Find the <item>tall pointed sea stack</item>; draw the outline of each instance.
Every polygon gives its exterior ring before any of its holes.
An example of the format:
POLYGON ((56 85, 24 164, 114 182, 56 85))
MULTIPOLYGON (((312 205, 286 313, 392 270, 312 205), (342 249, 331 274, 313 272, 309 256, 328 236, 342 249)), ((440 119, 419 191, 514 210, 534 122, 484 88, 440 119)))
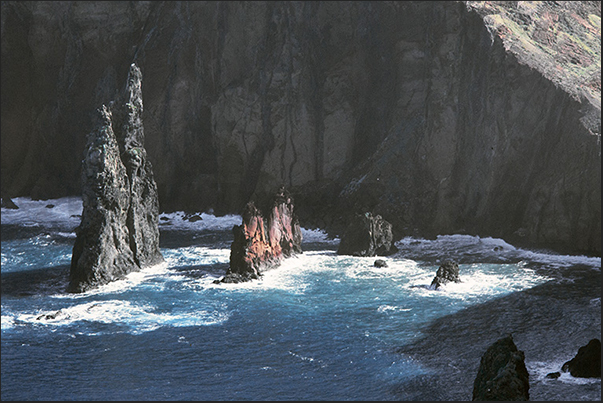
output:
POLYGON ((77 236, 73 249, 69 284, 67 291, 72 292, 82 292, 124 277, 128 273, 164 260, 159 249, 158 213, 159 209, 156 185, 153 176, 152 167, 146 155, 142 117, 141 71, 136 65, 132 63, 122 97, 109 108, 103 105, 99 110, 99 120, 95 129, 89 134, 82 165, 82 189, 83 207, 82 220, 76 231, 77 236))
POLYGON ((267 219, 262 215, 253 202, 248 202, 242 215, 242 224, 233 228, 234 241, 231 245, 230 266, 225 277, 221 280, 215 282, 236 283, 259 278, 263 271, 279 265, 282 259, 297 253, 302 253, 301 244, 302 240, 301 229, 297 218, 293 211, 294 205, 292 197, 282 186, 275 195, 267 219))

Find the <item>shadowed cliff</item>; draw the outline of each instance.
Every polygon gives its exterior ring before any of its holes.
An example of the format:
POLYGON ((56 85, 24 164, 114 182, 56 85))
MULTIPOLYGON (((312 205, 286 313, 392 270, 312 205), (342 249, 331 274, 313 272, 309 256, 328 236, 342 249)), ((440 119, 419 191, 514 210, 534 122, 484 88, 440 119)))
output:
POLYGON ((113 100, 118 82, 134 59, 145 76, 144 96, 145 146, 152 162, 162 210, 214 210, 217 214, 240 213, 248 200, 264 198, 283 184, 292 190, 301 226, 326 228, 333 234, 341 233, 348 217, 359 211, 373 211, 394 225, 395 237, 461 233, 500 237, 515 244, 601 254, 600 82, 590 78, 600 76, 600 2, 241 2, 2 2, 2 192, 7 195, 46 198, 80 194, 80 160, 96 106, 113 100))

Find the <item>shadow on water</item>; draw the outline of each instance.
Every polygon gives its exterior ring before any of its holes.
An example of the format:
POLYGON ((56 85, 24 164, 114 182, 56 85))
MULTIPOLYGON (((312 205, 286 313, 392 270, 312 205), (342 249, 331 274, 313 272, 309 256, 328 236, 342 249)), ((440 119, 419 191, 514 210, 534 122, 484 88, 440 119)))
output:
POLYGON ((2 273, 1 278, 1 292, 2 296, 19 297, 24 297, 42 295, 51 295, 59 293, 66 293, 66 289, 68 284, 70 267, 69 265, 64 265, 16 272, 2 273))
MULTIPOLYGON (((524 352, 526 362, 564 362, 572 358, 579 348, 593 338, 601 338, 601 274, 599 270, 577 265, 562 271, 561 275, 543 284, 491 300, 482 304, 470 306, 453 314, 439 318, 421 329, 423 338, 395 349, 397 353, 412 358, 431 370, 432 374, 419 377, 403 385, 399 385, 394 392, 402 400, 416 400, 420 396, 430 396, 430 400, 471 400, 473 385, 481 357, 488 347, 498 339, 511 334, 518 349, 524 352)), ((533 376, 530 380, 530 400, 600 400, 602 384, 578 385, 550 384, 533 376), (551 387, 556 388, 553 399, 551 395, 551 387)))
POLYGON ((174 230, 160 230, 159 244, 160 248, 169 248, 174 249, 193 246, 202 246, 214 248, 230 248, 233 239, 232 230, 208 230, 196 231, 174 230))

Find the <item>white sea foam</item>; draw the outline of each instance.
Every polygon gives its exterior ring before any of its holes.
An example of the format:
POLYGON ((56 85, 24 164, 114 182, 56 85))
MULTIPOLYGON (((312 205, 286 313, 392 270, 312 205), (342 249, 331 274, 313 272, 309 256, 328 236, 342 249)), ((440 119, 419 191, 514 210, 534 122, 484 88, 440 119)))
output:
POLYGON ((183 210, 170 213, 161 213, 159 216, 159 229, 167 229, 192 231, 209 230, 230 230, 233 226, 241 224, 243 218, 239 215, 233 215, 215 216, 214 214, 202 213, 186 214, 183 210), (192 221, 185 219, 189 216, 200 216, 202 220, 192 221))
POLYGON ((340 238, 329 238, 328 234, 324 230, 318 229, 308 229, 301 227, 302 239, 302 243, 313 243, 313 242, 329 244, 337 244, 340 242, 340 238))
POLYGON ((127 326, 130 333, 137 334, 144 332, 151 331, 164 326, 171 326, 175 327, 213 325, 221 323, 228 319, 229 313, 222 307, 218 309, 196 309, 179 312, 175 310, 167 312, 152 305, 119 300, 109 300, 105 301, 94 301, 67 307, 59 310, 47 311, 41 311, 31 314, 22 314, 13 320, 13 325, 22 323, 44 326, 67 326, 83 321, 91 323, 112 324, 127 326))
POLYGON ((543 264, 550 267, 561 268, 579 264, 589 266, 595 269, 601 269, 601 258, 578 255, 563 255, 548 251, 544 252, 517 248, 503 240, 498 238, 473 236, 469 235, 454 234, 437 236, 435 240, 428 240, 421 238, 406 237, 395 243, 401 251, 399 254, 409 253, 413 256, 421 256, 425 258, 439 258, 435 261, 459 258, 465 256, 472 256, 476 261, 480 259, 487 260, 493 258, 500 261, 515 261, 524 260, 543 264))
POLYGON ((573 357, 568 357, 568 359, 563 361, 536 362, 526 361, 526 367, 530 376, 531 381, 538 381, 547 383, 560 382, 568 384, 581 385, 595 383, 601 383, 601 378, 586 378, 574 377, 568 372, 562 372, 561 369, 562 365, 567 361, 568 361, 573 357), (559 372, 560 376, 555 379, 546 378, 546 374, 559 372))
POLYGON ((19 197, 12 199, 19 208, 15 209, 1 208, 1 224, 20 224, 26 226, 32 226, 39 225, 44 226, 59 225, 74 228, 80 223, 82 210, 82 201, 80 197, 66 197, 57 199, 41 200, 33 200, 28 197, 19 197), (49 208, 50 204, 55 207, 49 208))
POLYGON ((209 265, 223 263, 228 263, 230 258, 230 249, 220 249, 197 246, 195 246, 172 249, 165 249, 161 251, 169 267, 176 267, 184 265, 190 266, 203 265, 209 265))
POLYGON ((415 276, 410 278, 408 283, 403 286, 424 297, 435 298, 443 297, 463 300, 483 296, 494 296, 530 288, 548 281, 549 278, 539 275, 535 272, 524 267, 523 263, 515 264, 481 264, 459 265, 459 275, 461 279, 460 283, 451 282, 443 285, 436 291, 429 288, 437 270, 436 266, 422 272, 417 272, 415 276))
MULTIPOLYGON (((14 327, 14 318, 11 316, 5 315, 1 315, 1 329, 2 331, 6 330, 11 329, 14 327)), ((1 309, 4 310, 4 308, 1 309)))
POLYGON ((172 274, 166 262, 162 262, 162 263, 144 268, 139 271, 128 273, 123 279, 117 280, 82 293, 72 293, 66 294, 62 293, 53 295, 53 298, 78 299, 86 298, 95 295, 120 294, 135 288, 150 279, 154 279, 163 276, 172 274))

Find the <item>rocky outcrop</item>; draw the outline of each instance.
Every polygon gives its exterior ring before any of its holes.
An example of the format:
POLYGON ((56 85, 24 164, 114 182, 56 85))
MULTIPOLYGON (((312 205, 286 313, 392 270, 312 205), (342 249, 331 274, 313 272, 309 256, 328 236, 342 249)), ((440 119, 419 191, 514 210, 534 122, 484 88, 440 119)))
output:
POLYGON ((17 209, 19 208, 13 201, 10 197, 2 197, 1 202, 1 206, 2 208, 13 209, 17 209))
POLYGON ((433 280, 430 286, 430 289, 436 290, 442 285, 452 282, 460 283, 461 281, 459 274, 459 267, 457 263, 453 261, 446 261, 439 267, 433 280))
POLYGON ((349 224, 341 238, 337 253, 341 255, 368 256, 373 256, 377 255, 384 256, 390 255, 394 253, 398 250, 393 241, 392 225, 379 215, 374 215, 369 212, 362 214, 356 214, 349 224))
POLYGON ((481 358, 480 365, 474 383, 472 401, 525 401, 529 400, 529 375, 526 368, 524 353, 518 350, 513 340, 511 335, 498 340, 489 347, 481 358))
POLYGON ((320 227, 339 237, 356 211, 375 211, 393 225, 395 240, 407 235, 426 237, 447 233, 464 233, 502 238, 516 245, 544 246, 562 251, 601 253, 600 64, 600 2, 223 2, 30 2, 2 1, 2 106, 1 187, 14 197, 50 198, 81 193, 78 172, 85 141, 79 133, 92 125, 90 116, 97 107, 114 99, 114 90, 134 59, 144 72, 146 150, 153 163, 159 197, 165 211, 203 211, 213 207, 216 214, 239 213, 248 201, 268 194, 284 182, 300 204, 298 215, 305 228, 320 227))
POLYGON ((387 262, 385 260, 381 259, 378 259, 374 261, 373 266, 376 267, 380 268, 384 267, 388 267, 387 262))
POLYGON ((230 266, 224 278, 215 282, 219 283, 236 283, 260 278, 263 271, 273 268, 279 265, 282 259, 302 252, 301 246, 302 236, 298 220, 294 212, 294 205, 292 197, 285 189, 281 187, 274 197, 270 210, 265 217, 252 201, 247 204, 242 215, 242 224, 233 227, 234 240, 231 245, 230 266))
POLYGON ((157 194, 150 164, 143 146, 144 133, 140 117, 142 112, 141 85, 141 74, 139 68, 132 64, 124 96, 109 108, 104 105, 100 108, 97 127, 89 135, 82 166, 82 188, 83 210, 80 224, 76 231, 77 236, 73 248, 68 292, 83 292, 122 278, 129 273, 164 260, 159 250, 158 205, 157 194))
POLYGON ((601 343, 599 339, 591 339, 587 345, 580 347, 575 357, 571 360, 563 364, 562 369, 563 372, 570 372, 571 376, 589 378, 601 377, 601 343))

